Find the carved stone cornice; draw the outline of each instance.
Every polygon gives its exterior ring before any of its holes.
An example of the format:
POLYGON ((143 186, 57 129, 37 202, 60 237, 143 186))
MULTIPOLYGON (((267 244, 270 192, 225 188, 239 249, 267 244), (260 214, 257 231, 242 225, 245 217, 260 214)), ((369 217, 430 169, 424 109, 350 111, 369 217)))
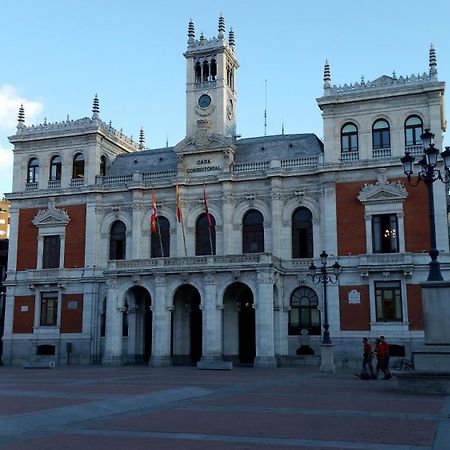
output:
POLYGON ((46 210, 40 210, 33 219, 32 222, 37 228, 43 227, 47 227, 66 226, 70 222, 70 218, 66 210, 56 208, 53 200, 49 200, 48 207, 46 210))
POLYGON ((358 197, 357 197, 360 202, 364 204, 376 204, 385 203, 404 202, 408 196, 408 193, 404 186, 401 182, 390 182, 386 180, 384 181, 378 181, 373 184, 365 184, 361 190, 358 197))

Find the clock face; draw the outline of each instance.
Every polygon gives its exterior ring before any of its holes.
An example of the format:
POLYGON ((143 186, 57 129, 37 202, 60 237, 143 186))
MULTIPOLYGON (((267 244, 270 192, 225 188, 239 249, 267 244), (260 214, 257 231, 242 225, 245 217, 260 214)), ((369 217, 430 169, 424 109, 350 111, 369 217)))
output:
POLYGON ((209 95, 205 94, 202 94, 198 100, 198 105, 202 108, 207 108, 211 103, 211 98, 209 95))

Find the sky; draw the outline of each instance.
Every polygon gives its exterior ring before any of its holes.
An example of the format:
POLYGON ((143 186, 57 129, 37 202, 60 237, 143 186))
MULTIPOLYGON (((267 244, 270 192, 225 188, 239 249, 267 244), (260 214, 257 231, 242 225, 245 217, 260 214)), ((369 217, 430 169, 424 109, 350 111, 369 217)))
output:
MULTIPOLYGON (((11 192, 13 152, 7 137, 15 133, 19 106, 24 103, 27 125, 59 121, 91 116, 93 96, 98 93, 101 119, 137 140, 141 126, 145 129, 146 146, 152 148, 174 145, 185 137, 185 61, 183 54, 187 46, 187 30, 189 19, 193 19, 197 39, 202 30, 207 38, 217 36, 218 16, 224 14, 227 36, 230 25, 235 33, 236 53, 240 66, 236 74, 237 94, 237 133, 243 137, 264 136, 264 111, 267 104, 267 135, 280 134, 283 124, 285 133, 315 133, 322 138, 322 119, 315 99, 323 94, 323 68, 325 60, 330 60, 332 84, 355 83, 364 75, 366 81, 396 72, 397 76, 427 72, 429 47, 432 42, 437 53, 438 79, 450 82, 450 1, 432 0, 425 3, 417 0, 364 2, 351 0, 228 0, 224 2, 208 0, 79 0, 75 2, 66 0, 0 0, 0 194, 11 192)), ((444 143, 450 145, 448 136, 444 143)))

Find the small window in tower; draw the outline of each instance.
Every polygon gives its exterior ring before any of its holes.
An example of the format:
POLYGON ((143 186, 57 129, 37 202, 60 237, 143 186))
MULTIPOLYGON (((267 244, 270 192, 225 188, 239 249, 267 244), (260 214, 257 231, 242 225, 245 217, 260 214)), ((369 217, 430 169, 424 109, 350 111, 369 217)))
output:
POLYGON ((195 82, 197 83, 201 82, 201 72, 202 74, 201 66, 200 62, 196 62, 195 67, 195 82))
POLYGON ((216 80, 217 72, 217 66, 216 61, 217 60, 213 59, 211 61, 211 80, 214 81, 216 80))
POLYGON ((203 63, 203 81, 207 82, 209 79, 209 66, 208 61, 205 60, 203 63))

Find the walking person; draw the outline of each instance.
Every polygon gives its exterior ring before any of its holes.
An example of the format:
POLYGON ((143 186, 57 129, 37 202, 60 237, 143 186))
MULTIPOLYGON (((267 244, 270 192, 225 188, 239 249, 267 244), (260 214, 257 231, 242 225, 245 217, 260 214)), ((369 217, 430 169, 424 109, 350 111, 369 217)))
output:
POLYGON ((375 344, 375 353, 377 361, 376 370, 377 377, 380 371, 384 372, 383 367, 384 369, 384 356, 383 349, 381 345, 381 340, 377 337, 375 344))
POLYGON ((371 379, 375 379, 377 378, 374 372, 372 362, 372 348, 367 337, 362 338, 363 350, 363 355, 362 370, 360 375, 359 375, 361 379, 365 379, 366 380, 371 379))
POLYGON ((379 339, 380 339, 380 347, 381 351, 383 354, 383 364, 382 368, 384 375, 384 379, 390 379, 392 376, 389 369, 389 345, 385 339, 386 338, 382 335, 379 339))

